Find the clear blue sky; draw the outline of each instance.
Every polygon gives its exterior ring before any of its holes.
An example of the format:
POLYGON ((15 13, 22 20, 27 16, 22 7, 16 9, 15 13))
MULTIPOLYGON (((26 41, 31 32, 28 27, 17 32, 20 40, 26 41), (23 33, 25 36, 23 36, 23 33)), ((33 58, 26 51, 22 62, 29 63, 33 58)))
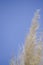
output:
POLYGON ((39 20, 40 26, 40 30, 43 30, 43 0, 0 0, 0 65, 9 65, 9 63, 10 59, 12 55, 14 52, 16 56, 19 49, 19 45, 22 45, 24 43, 27 32, 28 33, 32 18, 33 18, 34 14, 34 11, 35 13, 36 9, 40 9, 41 10, 40 13, 40 22, 39 20))

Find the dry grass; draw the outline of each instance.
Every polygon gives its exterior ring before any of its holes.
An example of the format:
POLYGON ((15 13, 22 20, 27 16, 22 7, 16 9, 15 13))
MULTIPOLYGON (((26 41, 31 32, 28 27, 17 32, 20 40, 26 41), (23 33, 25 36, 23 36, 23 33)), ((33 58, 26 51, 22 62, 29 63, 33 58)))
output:
MULTIPOLYGON (((39 27, 38 20, 39 19, 39 10, 36 11, 32 20, 31 28, 30 26, 29 35, 28 34, 25 41, 25 45, 24 44, 23 50, 20 56, 20 55, 16 64, 11 64, 11 65, 38 65, 40 63, 40 60, 41 60, 41 43, 43 42, 40 39, 42 39, 40 38, 38 42, 37 42, 37 36, 36 34, 39 27), (19 63, 18 62, 19 61, 19 63)), ((13 63, 13 60, 12 60, 13 63)), ((41 36, 40 36, 41 37, 41 36)))

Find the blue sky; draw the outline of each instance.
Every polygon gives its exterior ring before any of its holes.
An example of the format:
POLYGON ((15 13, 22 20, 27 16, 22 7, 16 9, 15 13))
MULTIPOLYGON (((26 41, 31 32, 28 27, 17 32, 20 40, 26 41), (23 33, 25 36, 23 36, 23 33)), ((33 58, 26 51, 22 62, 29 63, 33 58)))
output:
POLYGON ((10 59, 13 53, 14 55, 15 53, 15 57, 16 56, 20 47, 19 48, 20 44, 22 47, 23 42, 24 43, 26 35, 29 31, 30 25, 31 25, 31 21, 34 15, 34 12, 38 9, 40 9, 40 21, 39 19, 40 29, 38 30, 42 31, 43 29, 43 0, 0 0, 0 65, 9 65, 10 59))

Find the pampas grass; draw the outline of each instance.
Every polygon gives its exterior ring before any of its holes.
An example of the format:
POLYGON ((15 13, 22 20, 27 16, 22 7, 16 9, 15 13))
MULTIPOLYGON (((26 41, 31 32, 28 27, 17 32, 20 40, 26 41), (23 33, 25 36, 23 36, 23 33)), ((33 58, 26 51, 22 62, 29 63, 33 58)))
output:
POLYGON ((37 41, 37 34, 36 34, 39 27, 38 20, 40 18, 39 13, 40 10, 38 9, 35 13, 33 19, 32 18, 32 23, 29 31, 29 35, 28 33, 27 35, 24 46, 23 45, 23 49, 21 53, 18 57, 17 61, 16 62, 18 63, 14 64, 13 60, 12 59, 12 64, 9 65, 37 65, 40 63, 41 57, 41 49, 42 51, 41 47, 42 49, 41 45, 42 41, 41 39, 41 35, 39 41, 37 41))

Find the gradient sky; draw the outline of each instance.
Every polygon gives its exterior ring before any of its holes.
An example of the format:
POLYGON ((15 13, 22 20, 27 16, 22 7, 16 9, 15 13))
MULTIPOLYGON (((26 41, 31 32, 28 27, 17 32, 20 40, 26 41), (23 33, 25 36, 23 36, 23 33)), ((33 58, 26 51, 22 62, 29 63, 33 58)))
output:
POLYGON ((31 21, 34 15, 34 12, 38 9, 40 9, 40 20, 39 21, 40 27, 39 31, 42 31, 43 29, 43 0, 0 0, 0 65, 9 65, 11 56, 13 55, 11 54, 15 54, 15 56, 16 56, 20 47, 21 44, 21 47, 23 43, 24 43, 26 35, 29 31, 29 28, 31 24, 31 21))

